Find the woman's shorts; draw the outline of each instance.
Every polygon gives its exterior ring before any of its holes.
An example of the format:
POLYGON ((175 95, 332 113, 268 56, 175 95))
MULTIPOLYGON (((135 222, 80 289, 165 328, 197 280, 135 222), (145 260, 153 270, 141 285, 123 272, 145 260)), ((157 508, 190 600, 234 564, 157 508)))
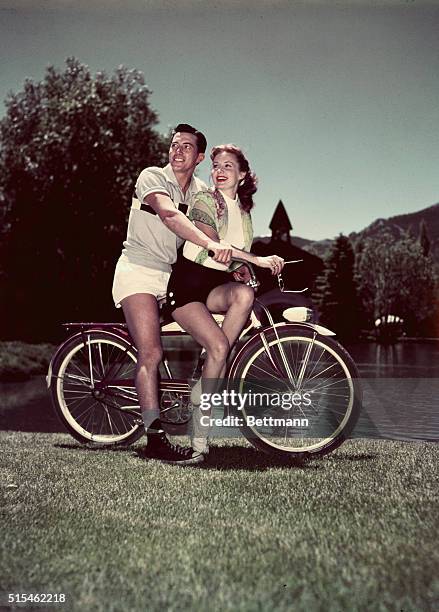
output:
POLYGON ((122 300, 131 295, 139 293, 145 293, 154 295, 158 300, 166 297, 166 291, 170 273, 131 263, 125 255, 121 255, 116 266, 113 284, 113 298, 116 308, 120 308, 122 300))
POLYGON ((195 302, 206 303, 209 293, 216 287, 229 282, 233 281, 233 276, 226 272, 206 267, 181 257, 173 267, 172 273, 168 283, 167 300, 167 307, 170 312, 188 303, 195 302))

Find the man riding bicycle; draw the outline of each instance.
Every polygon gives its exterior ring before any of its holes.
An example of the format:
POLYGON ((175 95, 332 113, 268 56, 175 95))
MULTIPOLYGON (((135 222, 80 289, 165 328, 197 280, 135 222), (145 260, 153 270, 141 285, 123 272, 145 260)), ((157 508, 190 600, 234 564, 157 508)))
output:
POLYGON ((116 266, 113 287, 113 298, 117 307, 122 307, 127 324, 138 351, 135 383, 148 442, 142 454, 148 458, 158 459, 164 462, 184 465, 204 461, 201 452, 171 444, 161 427, 159 415, 158 384, 158 369, 162 356, 158 300, 165 296, 172 265, 176 260, 178 247, 186 240, 214 252, 214 259, 221 263, 230 263, 231 248, 209 238, 188 220, 184 214, 194 195, 200 191, 206 189, 206 185, 193 175, 196 167, 204 158, 207 144, 205 136, 189 124, 179 124, 174 131, 169 150, 169 162, 164 168, 152 167, 144 169, 138 177, 128 223, 127 237, 124 243, 124 248, 116 266))

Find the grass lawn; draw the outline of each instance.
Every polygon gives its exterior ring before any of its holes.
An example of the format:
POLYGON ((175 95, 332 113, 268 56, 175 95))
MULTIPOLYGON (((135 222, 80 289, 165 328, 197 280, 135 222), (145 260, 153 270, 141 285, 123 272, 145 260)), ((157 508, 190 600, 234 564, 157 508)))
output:
POLYGON ((329 457, 298 467, 275 461, 244 445, 242 440, 216 440, 207 465, 183 468, 140 461, 132 448, 117 450, 92 450, 78 445, 68 435, 1 432, 2 557, 1 592, 65 593, 68 603, 46 609, 123 611, 168 610, 265 610, 386 611, 438 610, 439 600, 438 493, 437 483, 439 447, 435 444, 352 440, 329 457))

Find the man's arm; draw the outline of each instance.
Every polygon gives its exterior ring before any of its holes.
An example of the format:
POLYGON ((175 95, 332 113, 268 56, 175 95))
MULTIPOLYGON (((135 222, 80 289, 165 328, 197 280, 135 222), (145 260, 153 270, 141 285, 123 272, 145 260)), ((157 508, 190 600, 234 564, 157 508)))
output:
POLYGON ((155 192, 146 196, 144 200, 159 216, 161 220, 168 229, 180 237, 215 253, 214 259, 220 263, 229 264, 232 252, 231 247, 227 245, 222 245, 216 240, 205 234, 192 223, 182 212, 175 208, 174 204, 167 194, 155 192))

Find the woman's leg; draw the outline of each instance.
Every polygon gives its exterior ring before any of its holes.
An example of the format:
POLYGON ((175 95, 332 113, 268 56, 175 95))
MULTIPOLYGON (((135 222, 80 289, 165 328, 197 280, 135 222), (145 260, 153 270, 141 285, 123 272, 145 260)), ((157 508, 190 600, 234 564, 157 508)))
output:
POLYGON ((212 289, 207 300, 207 306, 199 302, 190 303, 173 311, 173 318, 198 342, 205 348, 207 354, 201 378, 194 389, 192 394, 193 410, 191 442, 194 449, 200 452, 208 451, 207 441, 209 427, 203 426, 201 420, 203 416, 211 418, 211 410, 200 410, 200 392, 211 394, 218 390, 219 380, 224 376, 227 356, 231 346, 235 342, 245 323, 251 310, 254 299, 254 293, 252 289, 238 283, 228 283, 212 289), (220 329, 208 311, 221 313, 226 312, 222 327, 220 329))
POLYGON ((173 317, 178 324, 182 327, 205 349, 207 354, 205 363, 203 369, 203 378, 211 380, 216 380, 221 374, 224 368, 229 350, 229 343, 227 337, 214 320, 206 306, 199 302, 193 302, 185 305, 174 310, 173 317))
POLYGON ((225 365, 229 349, 229 344, 226 336, 213 318, 205 305, 199 302, 192 302, 176 309, 173 313, 173 318, 206 350, 206 359, 203 369, 201 382, 197 400, 193 401, 193 411, 191 441, 193 449, 199 452, 207 452, 208 448, 207 440, 210 428, 208 422, 211 416, 211 407, 200 409, 200 397, 201 393, 212 395, 218 388, 219 380, 225 369, 225 365))
MULTIPOLYGON (((254 299, 254 291, 248 286, 236 282, 232 282, 217 286, 211 291, 207 299, 207 307, 210 312, 217 313, 226 313, 221 329, 227 338, 230 349, 238 337, 244 326, 251 311, 254 299)), ((195 405, 199 403, 199 397, 201 393, 201 379, 193 389, 191 396, 192 402, 195 405)), ((219 379, 223 377, 225 373, 226 361, 224 361, 223 367, 218 376, 219 379)), ((206 376, 203 369, 203 377, 206 376)))
POLYGON ((230 348, 232 347, 243 328, 247 320, 252 308, 254 300, 254 291, 249 287, 237 282, 231 282, 226 284, 218 286, 211 291, 206 302, 207 307, 210 312, 226 313, 222 326, 222 330, 228 340, 230 348))

